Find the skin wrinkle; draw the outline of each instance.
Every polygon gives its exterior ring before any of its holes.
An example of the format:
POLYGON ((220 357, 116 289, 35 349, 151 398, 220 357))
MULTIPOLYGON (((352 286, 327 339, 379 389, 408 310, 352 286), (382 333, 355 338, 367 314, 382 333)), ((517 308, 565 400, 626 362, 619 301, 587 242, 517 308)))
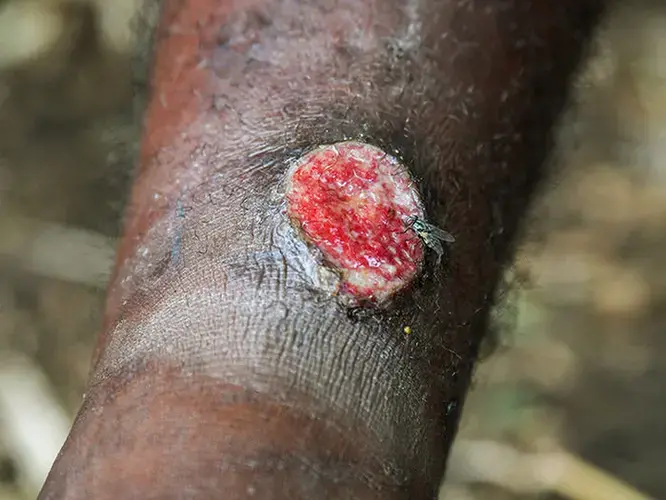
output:
MULTIPOLYGON (((178 343, 169 352, 177 354, 182 351, 182 363, 212 364, 230 369, 230 361, 235 359, 242 369, 250 362, 258 370, 268 371, 267 376, 275 369, 283 370, 296 379, 285 384, 289 387, 306 381, 335 379, 337 372, 336 366, 338 358, 349 359, 339 347, 332 344, 333 340, 343 342, 342 346, 349 348, 348 337, 332 337, 332 341, 322 346, 323 340, 329 337, 326 333, 342 330, 338 323, 336 312, 324 316, 324 321, 313 325, 312 320, 323 313, 318 308, 310 315, 304 313, 309 309, 304 306, 296 307, 301 313, 292 317, 298 322, 291 328, 295 332, 310 332, 316 327, 320 333, 309 342, 303 342, 304 338, 300 335, 286 333, 269 335, 275 322, 268 310, 265 317, 256 316, 256 311, 263 309, 255 301, 264 295, 257 295, 254 291, 257 277, 232 277, 233 289, 228 288, 222 293, 214 287, 201 287, 197 281, 188 285, 189 275, 182 274, 179 281, 179 294, 175 297, 176 303, 171 305, 175 298, 168 295, 163 298, 164 304, 157 304, 150 308, 160 313, 149 318, 150 323, 139 326, 133 322, 129 324, 135 335, 136 329, 157 332, 146 339, 150 342, 133 346, 127 339, 127 335, 122 333, 124 325, 120 325, 112 337, 115 341, 107 347, 112 352, 117 349, 125 352, 111 355, 116 365, 109 368, 121 367, 132 359, 141 359, 168 348, 174 342, 178 343), (192 356, 192 352, 197 353, 201 348, 196 346, 197 338, 177 336, 178 331, 204 331, 203 336, 207 337, 216 333, 215 327, 193 325, 193 318, 198 318, 197 311, 216 308, 220 317, 224 318, 227 307, 235 311, 234 322, 226 325, 220 340, 220 347, 231 346, 231 350, 220 356, 220 350, 208 346, 198 358, 192 356), (288 341, 300 340, 301 346, 296 354, 292 353, 294 346, 282 343, 288 341), (239 314, 246 318, 247 323, 239 327, 239 314), (187 301, 186 305, 182 303, 184 297, 187 301), (280 335, 284 338, 283 342, 279 341, 280 335), (193 341, 196 347, 189 347, 193 341), (181 320, 187 323, 180 326, 181 320), (232 353, 234 346, 238 351, 232 353)), ((387 366, 372 371, 382 372, 391 370, 406 375, 410 370, 400 368, 401 361, 391 354, 384 362, 387 366)), ((345 410, 355 405, 355 398, 338 405, 330 395, 315 395, 345 410)), ((347 333, 350 337, 375 338, 378 334, 371 331, 361 331, 359 327, 347 333)), ((107 368, 102 364, 97 367, 98 378, 103 379, 107 376, 107 368)), ((350 367, 368 368, 369 363, 361 363, 354 359, 349 363, 350 367)), ((355 356, 364 351, 360 345, 353 345, 353 352, 355 356)), ((379 358, 369 351, 362 358, 372 360, 379 358)), ((361 372, 358 377, 369 380, 374 375, 361 372)), ((361 400, 373 401, 377 395, 368 394, 361 400)), ((360 386, 366 388, 373 386, 365 381, 360 386)), ((374 409, 381 415, 383 408, 378 406, 374 409)), ((271 283, 275 279, 271 272, 271 278, 264 281, 271 283)), ((241 267, 241 272, 246 273, 250 268, 241 267)), ((212 283, 216 282, 215 276, 208 276, 212 283)), ((397 384, 404 386, 404 381, 400 379, 397 384)), ((353 395, 344 392, 345 399, 353 395)), ((339 389, 335 384, 331 388, 339 389)))
MULTIPOLYGON (((112 337, 116 341, 107 347, 115 364, 107 369, 102 362, 97 368, 98 376, 92 381, 93 389, 98 380, 104 380, 136 359, 149 359, 166 350, 170 360, 180 363, 193 373, 211 373, 224 380, 280 397, 276 392, 281 386, 308 395, 333 414, 338 413, 347 421, 363 421, 377 433, 378 439, 395 426, 412 426, 424 403, 417 400, 396 411, 372 381, 379 376, 392 396, 406 402, 429 390, 423 381, 429 377, 413 372, 401 352, 385 344, 377 344, 378 337, 387 335, 376 327, 372 331, 357 324, 356 331, 340 326, 337 311, 327 313, 306 303, 295 308, 301 313, 293 316, 294 326, 277 333, 269 311, 266 317, 254 314, 261 307, 249 305, 257 298, 252 285, 257 278, 227 276, 230 286, 222 293, 214 287, 201 287, 196 278, 189 285, 190 275, 184 272, 179 278, 179 293, 175 298, 166 296, 162 299, 165 303, 151 307, 155 312, 145 324, 131 323, 132 333, 152 332, 143 343, 132 344, 122 332, 122 324, 112 337), (201 311, 213 310, 229 323, 217 336, 215 327, 197 324, 201 311), (344 374, 337 371, 336 364, 338 359, 348 360, 344 374), (316 328, 319 333, 306 343, 301 332, 310 332, 316 328), (177 334, 182 331, 201 332, 199 337, 183 337, 177 334), (332 381, 341 376, 339 384, 332 383, 322 387, 317 381, 332 381), (370 345, 363 347, 358 341, 350 343, 349 338, 363 339, 370 345), (361 388, 362 394, 349 391, 349 387, 361 388), (207 339, 207 345, 201 346, 198 340, 203 337, 207 339), (245 318, 246 323, 239 327, 239 315, 245 318), (313 324, 312 319, 322 317, 326 320, 313 324), (300 349, 292 343, 300 340, 300 349), (335 335, 346 329, 345 336, 335 335), (182 297, 187 298, 187 304, 182 304, 182 297), (382 355, 374 353, 378 348, 382 355)), ((427 443, 413 444, 405 442, 404 450, 427 448, 427 443)), ((415 462, 416 456, 404 457, 405 462, 415 462)), ((246 275, 246 267, 233 266, 246 275)), ((212 284, 218 280, 209 274, 207 278, 212 284)), ((285 394, 281 397, 288 402, 290 397, 285 394)), ((391 450, 399 458, 400 450, 391 450)), ((383 342, 396 343, 387 339, 383 342)))
MULTIPOLYGON (((495 286, 549 146, 548 130, 563 101, 566 79, 577 61, 581 43, 600 8, 592 1, 570 0, 559 3, 455 1, 392 2, 387 0, 322 2, 288 0, 216 3, 209 19, 201 14, 213 0, 171 1, 155 69, 155 96, 148 111, 140 170, 135 184, 87 396, 68 449, 84 449, 92 408, 103 408, 105 416, 152 402, 145 419, 167 410, 165 388, 203 413, 207 384, 231 384, 259 394, 265 405, 276 403, 283 418, 299 411, 311 417, 311 424, 327 422, 348 437, 348 452, 359 452, 354 439, 363 437, 391 486, 376 497, 389 499, 396 490, 406 494, 400 498, 430 498, 435 494, 459 412, 445 411, 453 398, 462 404, 495 286), (421 189, 430 219, 440 226, 443 219, 458 241, 440 269, 427 262, 425 274, 386 310, 351 314, 319 286, 312 254, 295 237, 284 216, 281 189, 284 174, 293 160, 317 145, 347 138, 369 142, 400 158, 411 169, 421 189), (178 260, 171 259, 175 240, 179 244, 178 260), (503 224, 501 234, 497 234, 495 210, 503 224), (185 217, 178 217, 177 203, 186 208, 185 217), (179 3, 190 5, 188 13, 178 10, 179 3), (414 333, 402 334, 407 323, 414 333)), ((170 456, 197 457, 197 446, 226 445, 219 433, 201 437, 192 421, 184 424, 195 444, 183 449, 164 436, 132 463, 146 464, 145 484, 150 485, 150 467, 170 456)), ((127 419, 126 440, 107 445, 119 454, 143 428, 127 419)), ((214 466, 203 467, 188 480, 213 481, 214 466)), ((301 452, 307 454, 317 431, 304 431, 301 452)), ((319 498, 336 498, 321 484, 319 498)), ((157 419, 157 427, 169 431, 168 422, 157 419)), ((168 478, 160 476, 160 487, 167 488, 168 478)), ((61 477, 65 462, 52 475, 61 477)), ((365 490, 358 498, 374 498, 365 490)))
MULTIPOLYGON (((293 421, 307 438, 321 443, 309 455, 287 451, 279 455, 265 454, 264 450, 285 442, 288 450, 301 450, 301 444, 279 431, 280 419, 256 409, 272 405, 255 395, 237 387, 220 387, 219 382, 198 378, 200 390, 194 407, 190 395, 178 396, 183 382, 173 378, 165 393, 158 390, 165 385, 155 384, 155 371, 137 370, 127 390, 116 398, 105 419, 91 419, 82 414, 76 420, 82 432, 68 440, 65 447, 74 445, 73 441, 88 433, 97 437, 97 447, 90 447, 84 461, 89 469, 101 471, 110 469, 125 477, 128 466, 134 484, 150 478, 153 470, 171 470, 180 483, 188 474, 212 460, 219 474, 198 486, 205 496, 220 490, 220 484, 233 487, 233 482, 249 474, 258 488, 263 484, 279 481, 272 485, 273 490, 285 488, 279 478, 295 473, 303 478, 292 485, 299 494, 280 498, 312 498, 312 487, 318 488, 323 480, 352 493, 372 485, 379 488, 384 480, 376 464, 378 459, 364 440, 351 447, 344 438, 344 431, 322 420, 315 421, 300 412, 281 409, 282 417, 293 421), (206 444, 200 445, 198 454, 187 461, 180 460, 193 437, 201 433, 224 436, 225 453, 218 458, 219 449, 206 444), (135 405, 132 400, 138 398, 149 404, 159 401, 162 418, 157 422, 141 416, 142 408, 135 405), (228 414, 223 429, 205 408, 212 406, 219 412, 228 414), (164 441, 169 442, 173 453, 166 455, 152 455, 164 441), (127 452, 141 457, 143 467, 133 467, 126 460, 127 452), (128 427, 139 430, 139 434, 129 439, 128 427), (171 460, 179 461, 180 467, 172 467, 171 460), (327 464, 322 470, 320 463, 327 464)), ((117 498, 118 482, 113 478, 98 473, 90 476, 96 484, 86 484, 87 498, 99 496, 92 492, 104 491, 111 498, 117 498)), ((179 492, 170 491, 155 483, 154 489, 125 492, 121 498, 182 498, 179 492)), ((103 393, 98 392, 85 402, 92 411, 104 407, 103 393)), ((263 488, 263 494, 259 498, 275 498, 263 488)), ((157 373, 168 376, 169 369, 160 368, 157 373)))

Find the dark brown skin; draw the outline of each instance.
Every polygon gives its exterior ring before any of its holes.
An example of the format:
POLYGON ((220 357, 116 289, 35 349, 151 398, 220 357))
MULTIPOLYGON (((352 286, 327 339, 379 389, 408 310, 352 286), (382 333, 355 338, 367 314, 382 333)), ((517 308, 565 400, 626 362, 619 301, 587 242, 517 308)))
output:
POLYGON ((602 0, 329 0, 166 0, 157 36, 152 98, 146 116, 143 148, 88 390, 70 435, 45 484, 40 499, 247 499, 435 499, 479 346, 487 327, 490 302, 527 206, 544 172, 543 162, 550 146, 552 125, 564 103, 570 79, 603 6, 602 0), (303 248, 286 225, 281 184, 289 160, 316 146, 348 138, 372 143, 401 157, 418 179, 430 220, 453 233, 457 241, 439 268, 432 254, 419 281, 384 309, 349 310, 314 286, 303 248))

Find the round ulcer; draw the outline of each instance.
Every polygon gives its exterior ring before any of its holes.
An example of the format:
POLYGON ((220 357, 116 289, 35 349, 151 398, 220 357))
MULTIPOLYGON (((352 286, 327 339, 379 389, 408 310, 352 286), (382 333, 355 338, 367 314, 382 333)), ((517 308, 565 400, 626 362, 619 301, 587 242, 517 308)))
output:
POLYGON ((286 184, 287 216, 306 241, 320 250, 326 265, 337 271, 341 277, 339 293, 356 301, 384 302, 394 294, 409 285, 421 268, 424 251, 422 242, 408 226, 410 217, 425 217, 419 194, 406 168, 394 157, 374 146, 358 142, 349 141, 319 147, 300 158, 289 170, 286 184))

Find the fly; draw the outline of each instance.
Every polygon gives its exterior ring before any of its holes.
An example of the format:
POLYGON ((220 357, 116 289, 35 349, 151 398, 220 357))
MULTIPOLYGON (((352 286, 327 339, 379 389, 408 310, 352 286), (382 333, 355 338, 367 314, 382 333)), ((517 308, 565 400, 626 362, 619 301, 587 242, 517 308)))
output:
POLYGON ((439 264, 444 251, 442 242, 451 244, 455 242, 454 236, 447 232, 425 221, 417 216, 410 216, 407 225, 407 229, 412 229, 427 247, 434 251, 437 255, 437 263, 439 264))

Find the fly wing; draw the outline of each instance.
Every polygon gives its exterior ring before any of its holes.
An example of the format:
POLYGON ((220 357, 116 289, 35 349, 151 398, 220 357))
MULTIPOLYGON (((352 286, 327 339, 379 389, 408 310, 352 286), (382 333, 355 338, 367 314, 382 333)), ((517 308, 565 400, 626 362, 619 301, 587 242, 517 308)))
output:
POLYGON ((432 235, 441 240, 448 243, 454 243, 455 239, 453 235, 435 226, 429 225, 428 229, 432 235))

